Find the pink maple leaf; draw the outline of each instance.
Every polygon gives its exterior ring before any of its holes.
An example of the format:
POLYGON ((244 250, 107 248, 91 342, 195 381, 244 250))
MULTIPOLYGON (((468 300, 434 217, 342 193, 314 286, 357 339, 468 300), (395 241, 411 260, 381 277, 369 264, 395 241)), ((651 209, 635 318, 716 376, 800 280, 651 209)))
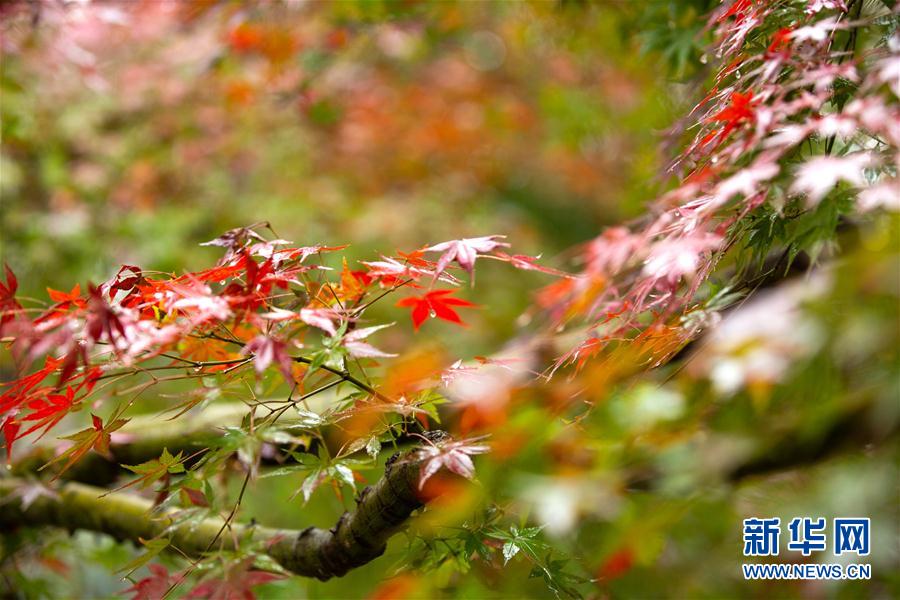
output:
POLYGON ((351 331, 345 335, 342 341, 343 345, 349 352, 353 356, 359 358, 395 357, 398 354, 387 353, 369 344, 365 340, 369 335, 394 324, 390 323, 351 331))
POLYGON ((333 310, 321 308, 317 309, 311 309, 305 308, 300 310, 300 319, 305 323, 323 330, 328 333, 332 337, 336 335, 336 329, 333 321, 339 317, 333 310))
POLYGON ((872 156, 865 152, 860 152, 841 157, 823 156, 811 158, 797 169, 795 180, 791 188, 793 192, 807 195, 807 204, 811 206, 817 205, 824 197, 839 181, 843 180, 855 186, 860 187, 866 184, 863 169, 872 163, 872 156))
POLYGON ((437 275, 441 274, 451 262, 456 261, 471 277, 476 259, 479 253, 487 253, 499 247, 509 247, 508 243, 493 241, 506 236, 492 235, 475 238, 467 238, 445 242, 426 248, 426 252, 443 252, 438 262, 435 271, 437 275))
POLYGON ((259 375, 269 366, 274 363, 288 382, 293 382, 291 368, 293 360, 287 353, 285 342, 268 337, 260 335, 249 342, 242 350, 242 354, 254 354, 254 368, 259 375))
POLYGON ((702 254, 720 247, 722 238, 714 234, 699 232, 688 236, 672 239, 664 239, 656 243, 651 250, 644 266, 644 273, 648 276, 674 284, 683 276, 689 276, 695 273, 700 263, 702 254))
POLYGON ((497 251, 494 255, 501 260, 509 262, 513 267, 522 270, 536 271, 560 277, 573 278, 576 276, 550 267, 543 266, 536 263, 541 256, 534 257, 519 254, 511 255, 501 251, 497 251))
POLYGON ((475 472, 475 468, 470 456, 485 453, 490 451, 489 446, 472 443, 484 438, 473 438, 467 440, 451 441, 425 446, 418 451, 419 457, 425 459, 420 471, 418 486, 420 490, 427 481, 443 467, 467 479, 473 479, 475 472))

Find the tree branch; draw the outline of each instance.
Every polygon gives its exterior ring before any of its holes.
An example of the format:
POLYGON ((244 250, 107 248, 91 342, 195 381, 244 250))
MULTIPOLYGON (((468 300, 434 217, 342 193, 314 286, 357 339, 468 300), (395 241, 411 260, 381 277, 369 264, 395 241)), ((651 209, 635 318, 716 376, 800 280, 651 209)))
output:
MULTIPOLYGON (((223 426, 238 425, 249 410, 247 405, 242 403, 212 404, 188 419, 164 420, 157 415, 138 415, 112 436, 109 446, 109 457, 90 451, 61 475, 63 479, 96 485, 107 485, 115 480, 122 471, 121 465, 136 465, 159 457, 165 448, 173 454, 180 452, 189 455, 208 447, 210 441, 221 436, 223 426)), ((34 446, 15 461, 12 466, 12 474, 18 476, 34 473, 59 455, 59 450, 54 443, 34 446)), ((61 466, 58 462, 47 470, 52 473, 58 473, 61 466)))
MULTIPOLYGON (((392 400, 376 390, 375 388, 355 377, 347 369, 342 370, 323 364, 318 367, 323 370, 327 371, 339 377, 350 384, 384 402, 392 404, 392 400)), ((247 345, 238 340, 225 338, 214 334, 208 334, 204 337, 209 337, 224 342, 236 345, 242 348, 247 345)), ((311 365, 313 361, 312 359, 304 356, 292 356, 291 359, 295 362, 311 365)))
MULTIPOLYGON (((362 490, 357 499, 356 512, 345 512, 334 527, 328 530, 312 527, 300 531, 275 529, 251 525, 233 525, 230 535, 221 536, 215 545, 229 550, 242 540, 263 541, 267 553, 286 569, 300 575, 326 580, 340 576, 383 555, 389 538, 400 530, 412 512, 424 506, 417 493, 420 460, 414 450, 393 457, 386 463, 384 476, 375 484, 362 490)), ((132 494, 119 492, 103 496, 109 490, 76 483, 64 483, 49 494, 40 494, 28 504, 22 494, 34 483, 18 478, 0 478, 0 524, 6 529, 22 526, 59 526, 70 530, 84 529, 108 534, 121 541, 167 537, 172 547, 190 557, 199 557, 212 545, 224 523, 222 518, 208 518, 199 524, 173 525, 174 510, 161 517, 150 514, 153 502, 132 494)))

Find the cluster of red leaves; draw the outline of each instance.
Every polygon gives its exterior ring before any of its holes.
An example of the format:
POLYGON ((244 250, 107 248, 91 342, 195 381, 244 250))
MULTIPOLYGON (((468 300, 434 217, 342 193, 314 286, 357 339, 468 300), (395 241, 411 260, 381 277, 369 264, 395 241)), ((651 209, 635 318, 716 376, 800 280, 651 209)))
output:
MULTIPOLYGON (((224 248, 225 254, 213 268, 169 277, 151 277, 135 266, 124 265, 113 278, 98 286, 89 286, 85 295, 78 284, 68 292, 48 290, 52 304, 32 319, 15 297, 18 281, 8 268, 6 285, 0 284, 2 308, 0 330, 25 375, 0 385, 0 420, 9 457, 15 441, 34 432, 46 433, 68 415, 81 409, 101 379, 117 380, 142 373, 142 364, 154 359, 153 368, 177 370, 191 368, 211 374, 224 367, 239 368, 252 364, 259 376, 274 364, 288 382, 294 382, 295 351, 311 329, 319 331, 326 346, 351 358, 380 358, 394 356, 371 345, 366 339, 389 324, 358 327, 367 308, 383 296, 406 287, 419 290, 396 303, 410 309, 416 331, 429 317, 463 325, 455 308, 476 306, 453 295, 459 279, 450 272, 454 263, 473 278, 476 259, 484 255, 529 270, 560 272, 538 266, 534 257, 510 256, 498 250, 507 246, 495 236, 452 241, 363 264, 363 270, 350 270, 345 260, 336 280, 329 280, 330 269, 307 259, 344 248, 319 246, 295 247, 282 239, 266 240, 252 227, 234 229, 205 244, 224 248), (234 350, 221 350, 218 360, 195 360, 197 342, 234 350), (29 373, 32 364, 43 359, 43 367, 29 373)), ((69 438, 73 445, 65 454, 65 469, 90 449, 103 453, 110 432, 124 424, 126 420, 111 416, 107 425, 95 415, 94 426, 69 438)))
MULTIPOLYGON (((847 6, 839 0, 810 0, 806 6, 784 7, 779 3, 751 0, 726 1, 709 19, 717 41, 711 52, 722 59, 713 89, 693 110, 684 130, 696 129, 693 140, 670 168, 683 172, 680 185, 654 202, 652 216, 630 227, 612 227, 586 245, 583 254, 584 269, 576 279, 563 280, 544 290, 537 298, 556 329, 576 325, 586 331, 583 340, 561 356, 556 366, 572 363, 580 364, 615 340, 632 339, 639 332, 661 325, 677 324, 680 316, 692 308, 691 301, 722 255, 733 245, 741 229, 733 226, 771 199, 771 191, 779 186, 790 201, 797 197, 804 208, 813 210, 840 181, 856 191, 859 212, 881 207, 897 210, 897 181, 890 166, 900 164, 900 109, 897 102, 900 95, 900 38, 859 58, 850 58, 832 43, 837 32, 862 25, 844 17, 847 6), (798 146, 811 137, 825 139, 837 136, 844 140, 842 155, 811 156, 797 166, 798 146), (834 102, 837 80, 853 83, 857 94, 848 101, 834 102), (788 20, 792 23, 766 35, 772 24, 788 20)), ((658 364, 681 345, 667 343, 661 353, 647 359, 658 364)), ((682 343, 697 333, 687 326, 678 333, 682 343)))
MULTIPOLYGON (((253 600, 257 596, 252 592, 253 587, 281 579, 283 575, 252 569, 253 558, 242 560, 227 567, 222 577, 209 578, 199 583, 186 594, 185 598, 202 598, 210 600, 253 600)), ((180 573, 171 573, 162 565, 152 563, 148 566, 150 574, 122 592, 133 594, 132 600, 156 600, 169 594, 174 587, 182 582, 185 576, 180 573)))

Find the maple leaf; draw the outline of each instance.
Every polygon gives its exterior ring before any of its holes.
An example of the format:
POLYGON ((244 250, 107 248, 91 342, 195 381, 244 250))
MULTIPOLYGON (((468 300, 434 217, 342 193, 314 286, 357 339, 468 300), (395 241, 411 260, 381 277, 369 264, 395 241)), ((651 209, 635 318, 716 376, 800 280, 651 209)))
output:
MULTIPOLYGON (((224 266, 220 265, 212 268, 197 272, 189 273, 179 277, 177 281, 199 281, 207 283, 213 282, 222 283, 229 278, 238 274, 244 268, 239 264, 233 264, 224 266)), ((171 285, 169 282, 165 286, 171 285)))
POLYGON ((190 503, 195 506, 205 507, 209 507, 209 502, 203 491, 186 487, 182 487, 181 490, 187 498, 190 503))
POLYGON ((283 254, 282 258, 292 255, 291 249, 281 249, 277 246, 284 246, 292 244, 291 241, 283 239, 275 239, 259 242, 251 245, 246 249, 251 255, 260 257, 266 259, 273 259, 283 254))
POLYGON ((148 565, 151 575, 138 581, 132 586, 122 591, 121 593, 134 593, 130 600, 157 600, 164 597, 172 586, 181 582, 184 577, 182 574, 170 574, 168 570, 162 565, 156 563, 152 563, 148 565))
MULTIPOLYGON (((435 270, 428 270, 429 262, 423 265, 410 262, 401 262, 393 258, 383 256, 381 261, 361 261, 369 270, 368 275, 373 278, 378 279, 383 286, 391 286, 399 284, 405 279, 417 280, 424 276, 431 277, 447 283, 455 284, 459 281, 448 273, 438 274, 435 270)), ((415 261, 418 263, 423 261, 415 261)))
POLYGON ((184 597, 189 599, 200 598, 211 600, 254 600, 256 597, 251 588, 255 586, 284 578, 284 575, 251 569, 255 558, 251 557, 227 567, 220 578, 206 580, 200 583, 184 597))
POLYGON ((360 277, 361 272, 357 271, 350 271, 346 258, 343 258, 343 267, 340 278, 341 284, 336 292, 338 296, 346 301, 354 301, 360 298, 367 290, 371 277, 367 283, 366 278, 360 277))
POLYGON ((58 359, 48 356, 42 369, 13 381, 0 384, 0 388, 8 388, 0 397, 0 413, 6 413, 20 407, 28 400, 41 397, 56 388, 48 386, 38 387, 46 378, 58 368, 62 361, 58 359))
POLYGON ((424 246, 423 248, 406 253, 398 250, 397 255, 402 258, 408 264, 415 267, 425 268, 429 268, 433 263, 423 258, 425 250, 424 246))
POLYGON ((170 284, 168 292, 170 303, 167 309, 183 311, 196 324, 208 321, 226 321, 232 314, 228 301, 224 298, 214 295, 207 285, 195 280, 186 285, 178 284, 170 284))
POLYGON ((865 179, 863 169, 872 163, 872 156, 865 152, 858 152, 844 157, 824 156, 818 156, 810 159, 797 169, 795 181, 790 190, 807 195, 807 205, 812 206, 818 204, 821 200, 834 186, 838 181, 843 180, 857 187, 865 185, 865 179))
POLYGON ((247 251, 243 249, 239 263, 245 270, 245 282, 243 286, 237 281, 233 281, 224 291, 225 295, 229 296, 228 300, 230 305, 249 310, 256 308, 264 303, 274 284, 286 290, 288 281, 292 281, 292 277, 288 277, 287 281, 281 279, 276 275, 272 259, 268 259, 261 263, 257 263, 247 251))
POLYGON ((900 211, 900 182, 896 179, 889 179, 880 183, 870 187, 860 192, 857 200, 857 204, 860 210, 864 212, 880 207, 896 212, 900 211))
POLYGON ((539 260, 541 256, 533 257, 519 254, 515 255, 509 255, 502 251, 498 251, 493 255, 500 259, 510 263, 514 267, 521 270, 527 270, 540 272, 560 277, 573 278, 574 275, 552 268, 537 264, 537 260, 539 260))
POLYGON ((323 330, 333 337, 336 333, 336 329, 333 321, 339 317, 335 310, 324 308, 304 308, 300 310, 299 317, 305 323, 323 330))
POLYGON ((62 438, 76 443, 61 454, 41 467, 40 471, 56 462, 66 461, 60 471, 56 473, 52 479, 56 479, 89 451, 93 448, 97 452, 105 457, 110 457, 109 446, 111 433, 119 429, 127 423, 129 419, 124 419, 111 417, 108 423, 105 427, 101 418, 92 414, 92 426, 76 433, 62 438))
POLYGON ((118 491, 136 485, 141 489, 145 489, 155 482, 166 477, 170 474, 185 473, 185 468, 183 462, 183 451, 173 456, 165 447, 160 457, 137 465, 121 465, 139 476, 114 491, 118 491))
POLYGON ((18 288, 18 280, 9 266, 5 264, 6 284, 0 283, 0 327, 15 318, 16 313, 23 308, 14 297, 18 288))
POLYGON ((783 57, 789 56, 790 52, 790 35, 792 31, 791 27, 780 28, 773 36, 772 40, 767 49, 767 54, 771 56, 774 55, 779 55, 783 57))
POLYGON ((472 443, 484 438, 473 438, 467 440, 451 441, 429 445, 422 448, 418 451, 418 456, 424 460, 420 472, 418 486, 420 491, 426 482, 443 467, 467 479, 472 479, 476 471, 470 456, 486 453, 491 449, 487 446, 472 443))
POLYGON ((302 262, 311 255, 340 250, 347 248, 347 245, 331 246, 316 245, 314 246, 310 246, 291 249, 289 250, 291 259, 297 258, 300 262, 302 262))
MULTIPOLYGON (((599 236, 592 240, 587 247, 587 257, 588 271, 605 275, 616 275, 629 262, 644 243, 643 235, 634 234, 625 227, 619 226, 607 229, 599 236)), ((566 282, 557 282, 562 288, 570 284, 566 282)))
POLYGON ((745 93, 735 92, 731 93, 729 105, 708 118, 708 122, 721 122, 726 123, 720 137, 725 138, 728 134, 744 122, 753 121, 756 113, 754 108, 757 103, 754 99, 753 92, 749 91, 745 93))
POLYGON ((386 353, 364 341, 368 336, 382 329, 392 326, 393 323, 349 331, 342 339, 342 344, 352 356, 359 358, 395 357, 398 354, 386 353))
POLYGON ((246 355, 251 353, 254 354, 254 368, 259 375, 270 365, 274 363, 279 369, 282 374, 289 383, 293 382, 293 378, 291 370, 293 359, 287 354, 285 342, 271 338, 266 336, 260 335, 249 342, 242 350, 242 354, 246 355))
POLYGON ((456 261, 471 277, 478 254, 489 252, 499 247, 509 247, 507 243, 493 241, 498 238, 506 238, 500 234, 475 238, 467 238, 445 242, 426 248, 426 252, 443 252, 434 271, 438 275, 443 272, 451 262, 456 261))
POLYGON ((644 272, 648 276, 674 284, 683 276, 690 276, 696 272, 703 253, 717 249, 722 241, 722 237, 708 233, 696 233, 685 237, 661 240, 654 245, 645 263, 644 272))
POLYGON ((808 0, 807 6, 805 10, 807 14, 814 14, 826 9, 836 9, 846 13, 848 9, 845 0, 808 0))
POLYGON ((39 421, 21 434, 25 436, 39 429, 44 428, 42 435, 52 428, 69 413, 76 404, 74 396, 75 391, 71 386, 67 386, 65 395, 57 394, 50 394, 44 399, 37 399, 28 403, 28 407, 35 411, 21 421, 39 421))
POLYGON ((99 288, 90 285, 88 302, 89 314, 85 323, 85 330, 90 340, 97 343, 105 336, 107 341, 115 346, 118 340, 127 341, 127 335, 124 323, 117 312, 106 302, 99 288))
POLYGON ((837 18, 825 18, 813 24, 795 29, 790 35, 791 39, 801 42, 807 41, 818 43, 824 42, 831 34, 837 23, 837 18))
POLYGON ((128 265, 123 265, 112 279, 101 287, 105 287, 110 300, 114 299, 118 291, 123 291, 127 294, 121 301, 127 304, 126 300, 138 291, 138 287, 145 282, 142 271, 139 267, 128 265))
POLYGON ((20 437, 18 434, 21 427, 21 424, 14 419, 14 415, 7 415, 0 426, 0 429, 2 429, 6 446, 6 458, 8 467, 11 463, 11 456, 14 442, 20 437))
POLYGON ((720 22, 724 21, 733 16, 736 20, 740 20, 744 18, 744 14, 751 6, 752 0, 736 0, 716 19, 720 22))
POLYGON ((70 292, 62 292, 48 287, 47 290, 49 296, 53 301, 58 303, 55 309, 61 311, 65 311, 71 306, 75 306, 79 308, 86 308, 86 301, 80 295, 80 284, 75 284, 70 292))
POLYGON ((452 307, 456 306, 463 307, 477 307, 474 303, 462 299, 450 297, 454 290, 437 290, 428 292, 421 296, 411 296, 400 300, 395 306, 412 308, 411 316, 415 330, 419 329, 420 325, 428 318, 439 318, 456 324, 465 325, 452 307))
POLYGON ((736 194, 742 194, 745 198, 749 198, 758 192, 759 184, 772 178, 778 174, 780 170, 777 163, 759 159, 751 165, 739 171, 734 175, 718 184, 714 193, 715 201, 712 206, 717 206, 723 204, 729 200, 736 194))
POLYGON ((228 230, 215 239, 198 244, 201 246, 215 246, 236 249, 243 248, 247 241, 252 240, 263 242, 266 241, 252 228, 256 226, 240 227, 228 230))
POLYGON ((241 227, 232 229, 227 231, 215 239, 200 244, 200 246, 214 246, 226 248, 226 254, 220 259, 219 264, 222 265, 226 264, 233 260, 236 256, 240 255, 251 241, 260 242, 265 242, 265 239, 257 233, 253 228, 261 225, 268 226, 268 223, 260 223, 246 227, 241 227))
POLYGON ((299 312, 295 312, 277 307, 273 307, 271 311, 265 313, 261 313, 257 316, 268 321, 279 322, 295 320, 300 320, 308 325, 316 327, 326 332, 332 337, 336 335, 336 329, 334 321, 340 319, 340 315, 332 309, 328 308, 303 308, 299 312))

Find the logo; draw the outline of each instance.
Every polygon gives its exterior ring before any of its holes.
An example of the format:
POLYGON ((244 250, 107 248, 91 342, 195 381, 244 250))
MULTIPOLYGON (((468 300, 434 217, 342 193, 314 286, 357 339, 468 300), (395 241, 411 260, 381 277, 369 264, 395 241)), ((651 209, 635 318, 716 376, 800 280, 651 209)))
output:
POLYGON ((765 519, 751 518, 743 520, 744 528, 744 556, 777 556, 779 552, 780 524, 780 518, 773 518, 765 519))
POLYGON ((868 556, 870 552, 869 544, 870 542, 870 518, 836 518, 834 521, 834 538, 835 542, 834 553, 837 556, 847 553, 853 553, 859 556, 868 556))
POLYGON ((790 539, 788 546, 788 550, 799 551, 805 556, 810 556, 813 551, 824 551, 826 548, 826 539, 825 535, 826 521, 823 517, 814 521, 811 518, 806 517, 802 518, 795 518, 789 523, 790 539))
MULTIPOLYGON (((835 518, 829 531, 827 518, 795 517, 787 525, 787 550, 806 557, 827 551, 830 543, 834 556, 851 555, 862 557, 870 555, 871 531, 870 518, 848 517, 835 518)), ((796 563, 770 564, 742 564, 744 579, 871 579, 871 564, 812 564, 800 561, 796 563)), ((749 518, 743 520, 743 555, 750 557, 780 556, 781 519, 776 518, 749 518)))

